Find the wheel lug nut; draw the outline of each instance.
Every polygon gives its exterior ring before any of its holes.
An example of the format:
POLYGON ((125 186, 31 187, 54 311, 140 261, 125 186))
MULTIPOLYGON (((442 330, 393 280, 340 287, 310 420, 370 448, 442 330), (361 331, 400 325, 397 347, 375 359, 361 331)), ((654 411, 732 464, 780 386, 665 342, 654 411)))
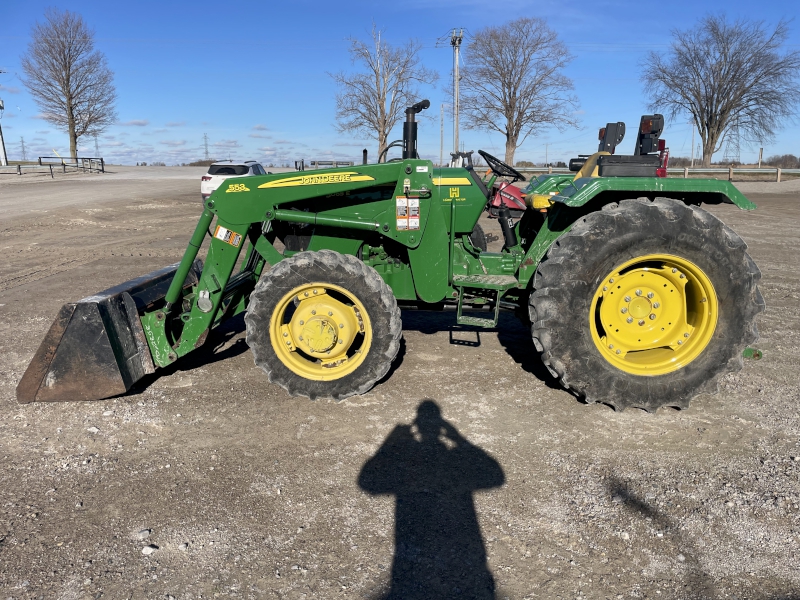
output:
POLYGON ((344 324, 342 323, 343 324, 339 324, 339 328, 342 329, 340 328, 344 328, 344 324))
POLYGON ((328 316, 332 316, 333 314, 332 310, 331 312, 330 310, 328 313, 328 316))
POLYGON ((609 344, 609 349, 613 349, 614 347, 614 345, 613 344, 609 344))
POLYGON ((304 325, 304 321, 302 320, 300 320, 299 323, 300 325, 304 325))
POLYGON ((314 310, 312 310, 311 313, 312 315, 316 315, 316 311, 314 310))
POLYGON ((689 336, 691 335, 687 332, 688 333, 684 333, 684 337, 687 338, 691 337, 689 336))
POLYGON ((645 323, 645 321, 643 320, 639 320, 638 324, 641 326, 643 326, 645 323))
POLYGON ((680 275, 680 279, 684 279, 685 278, 685 274, 681 273, 680 275))
POLYGON ((631 297, 626 295, 624 298, 625 303, 626 302, 630 302, 631 301, 631 297))
POLYGON ((678 340, 677 345, 682 345, 683 341, 682 343, 682 340, 678 340))
POLYGON ((677 269, 676 268, 672 268, 671 271, 672 273, 676 273, 677 271, 677 269))
POLYGON ((654 297, 654 293, 652 292, 648 292, 647 294, 647 298, 652 299, 654 297))
POLYGON ((633 318, 632 317, 628 317, 626 320, 627 323, 631 323, 633 322, 633 318))
POLYGON ((316 289, 313 290, 313 294, 317 295, 316 294, 318 293, 316 289))
POLYGON ((635 292, 636 297, 637 296, 641 296, 642 295, 642 291, 637 289, 635 292))
POLYGON ((619 350, 616 350, 616 354, 619 354, 617 355, 621 354, 621 350, 617 349, 619 350))
POLYGON ((340 340, 339 339, 338 344, 342 345, 340 344, 343 344, 343 340, 340 340))
POLYGON ((651 320, 655 320, 656 319, 656 315, 651 313, 649 316, 650 321, 651 320))
POLYGON ((288 333, 284 332, 283 335, 284 337, 288 337, 288 333))
POLYGON ((652 305, 654 309, 658 309, 660 307, 660 303, 656 302, 652 305))
POLYGON ((604 286, 603 289, 603 291, 608 291, 608 287, 606 286, 604 286))
POLYGON ((621 313, 626 314, 628 310, 627 307, 623 307, 621 310, 621 313))
POLYGON ((309 293, 308 292, 304 292, 304 296, 307 297, 309 296, 309 293))
POLYGON ((609 283, 613 284, 615 280, 612 277, 609 281, 609 283))

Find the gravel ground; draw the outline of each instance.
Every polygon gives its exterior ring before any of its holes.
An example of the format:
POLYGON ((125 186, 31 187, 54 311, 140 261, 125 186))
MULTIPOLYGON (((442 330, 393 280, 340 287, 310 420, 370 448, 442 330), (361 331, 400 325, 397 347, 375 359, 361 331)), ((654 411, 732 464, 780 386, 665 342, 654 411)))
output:
POLYGON ((245 345, 242 318, 215 331, 203 348, 117 399, 80 403, 18 405, 14 388, 61 305, 180 259, 200 208, 197 176, 165 169, 163 177, 80 176, 67 179, 0 179, 0 440, 0 599, 376 598, 723 598, 800 599, 800 433, 798 369, 800 188, 795 184, 741 184, 760 209, 748 213, 727 205, 708 208, 741 234, 762 271, 767 310, 758 318, 764 358, 723 379, 718 395, 697 397, 687 411, 616 412, 603 405, 585 406, 557 386, 536 357, 528 331, 508 313, 495 331, 456 327, 454 314, 404 311, 404 346, 391 374, 368 394, 340 402, 294 399, 266 381, 245 345))

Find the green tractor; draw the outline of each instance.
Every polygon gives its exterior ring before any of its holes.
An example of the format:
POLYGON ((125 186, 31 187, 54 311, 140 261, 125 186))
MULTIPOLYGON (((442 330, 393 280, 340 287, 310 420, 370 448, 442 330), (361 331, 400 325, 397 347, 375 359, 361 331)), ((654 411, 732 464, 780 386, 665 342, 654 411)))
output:
POLYGON ((427 100, 406 109, 402 159, 388 163, 226 180, 209 198, 181 262, 63 307, 16 389, 19 402, 99 399, 125 393, 138 379, 174 363, 203 345, 213 327, 244 311, 248 344, 268 379, 295 396, 344 398, 369 391, 390 370, 402 338, 401 305, 427 307, 453 304, 458 324, 495 328, 501 308, 511 308, 530 320, 534 347, 553 376, 566 388, 588 402, 604 402, 619 410, 633 406, 652 411, 662 406, 685 407, 696 394, 715 391, 718 377, 741 367, 743 349, 757 339, 755 317, 765 306, 757 286, 760 274, 740 237, 699 204, 731 202, 746 210, 756 208, 727 181, 659 178, 663 163, 657 149, 663 121, 658 115, 642 119, 634 156, 613 155, 620 131, 606 132, 599 151, 578 161, 576 175, 540 176, 529 188, 526 211, 517 223, 500 215, 504 244, 501 252, 487 252, 470 238, 499 178, 522 176, 514 168, 479 150, 492 172, 485 180, 471 168, 440 168, 418 157, 416 114, 430 106, 427 100), (205 241, 210 243, 204 264, 196 258, 205 241))

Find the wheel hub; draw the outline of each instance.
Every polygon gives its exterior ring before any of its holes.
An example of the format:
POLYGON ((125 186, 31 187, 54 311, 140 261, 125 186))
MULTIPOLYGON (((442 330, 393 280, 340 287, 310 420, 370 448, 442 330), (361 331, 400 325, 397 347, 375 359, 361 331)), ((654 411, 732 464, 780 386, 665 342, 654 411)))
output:
POLYGON ((630 302, 628 312, 634 318, 639 319, 650 315, 652 308, 650 301, 645 298, 635 298, 630 302))
POLYGON ((338 338, 335 327, 331 322, 324 318, 316 318, 308 321, 303 328, 301 338, 300 338, 311 353, 321 353, 330 351, 336 344, 338 338))
POLYGON ((326 380, 343 376, 353 371, 363 360, 364 353, 371 341, 363 305, 341 287, 322 284, 307 284, 296 289, 281 300, 271 321, 273 346, 283 362, 294 372, 309 379, 326 380))
POLYGON ((716 324, 717 306, 716 297, 710 280, 696 265, 677 256, 665 255, 648 255, 626 263, 607 276, 600 285, 593 300, 590 321, 593 340, 605 358, 614 365, 628 372, 644 375, 662 374, 684 366, 702 352, 713 334, 716 324))

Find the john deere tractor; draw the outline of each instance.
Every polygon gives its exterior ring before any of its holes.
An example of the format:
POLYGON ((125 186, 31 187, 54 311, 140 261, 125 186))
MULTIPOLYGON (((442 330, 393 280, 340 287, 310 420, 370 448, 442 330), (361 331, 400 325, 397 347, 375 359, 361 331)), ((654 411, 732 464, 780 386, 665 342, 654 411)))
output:
POLYGON ((427 100, 406 109, 401 160, 351 167, 226 180, 207 200, 181 262, 63 307, 17 388, 19 402, 97 399, 122 394, 145 375, 175 363, 204 344, 212 328, 244 311, 248 344, 268 379, 294 396, 343 398, 367 392, 388 372, 401 344, 401 305, 453 305, 457 324, 496 328, 500 308, 512 308, 529 318, 534 348, 559 383, 587 401, 654 410, 661 406, 685 407, 696 394, 715 391, 719 376, 740 368, 743 349, 758 338, 754 318, 765 307, 757 286, 760 274, 741 238, 699 205, 728 202, 748 211, 756 207, 726 181, 665 178, 661 115, 642 117, 633 156, 615 155, 625 124, 608 124, 597 153, 573 161, 575 175, 540 176, 528 188, 525 213, 517 223, 501 216, 504 245, 500 252, 487 252, 469 239, 498 178, 525 179, 514 168, 479 150, 492 172, 484 179, 470 166, 442 169, 418 157, 415 115, 430 106, 427 100), (204 242, 209 246, 204 265, 196 258, 204 242))

